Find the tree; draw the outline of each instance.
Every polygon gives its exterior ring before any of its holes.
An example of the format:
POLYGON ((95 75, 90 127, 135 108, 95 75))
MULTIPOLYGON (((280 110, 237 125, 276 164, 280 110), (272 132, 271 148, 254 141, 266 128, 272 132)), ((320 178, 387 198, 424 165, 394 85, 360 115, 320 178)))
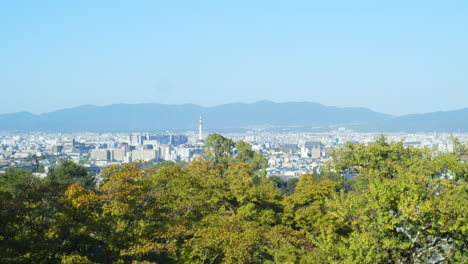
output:
POLYGON ((76 184, 88 187, 92 187, 94 183, 94 179, 88 172, 84 166, 77 164, 70 160, 62 160, 59 166, 51 169, 45 179, 48 183, 52 184, 56 184, 65 187, 71 184, 76 184))
POLYGON ((281 177, 277 176, 271 176, 267 178, 273 183, 275 187, 281 190, 282 189, 286 186, 286 183, 281 177))
POLYGON ((267 178, 274 184, 274 186, 277 188, 281 191, 281 194, 287 196, 293 194, 295 190, 296 185, 299 180, 299 178, 292 178, 285 181, 283 179, 278 176, 271 176, 267 178))
POLYGON ((47 262, 49 258, 49 254, 54 250, 54 238, 56 234, 56 224, 58 208, 60 207, 60 199, 57 199, 61 191, 57 188, 52 188, 52 186, 43 184, 41 180, 34 177, 29 171, 19 170, 9 170, 4 175, 0 176, 2 189, 0 192, 0 248, 3 249, 0 255, 0 263, 34 263, 47 262))
POLYGON ((376 143, 368 146, 358 145, 348 145, 334 152, 331 167, 340 172, 355 170, 361 182, 354 191, 336 193, 326 200, 325 207, 331 220, 320 227, 321 231, 315 239, 317 245, 329 256, 328 261, 333 262, 356 263, 427 263, 431 261, 442 263, 459 263, 465 261, 468 256, 466 252, 467 240, 465 235, 468 228, 468 190, 466 182, 461 177, 445 177, 441 172, 458 170, 459 164, 455 158, 447 163, 448 156, 434 156, 426 149, 405 148, 402 143, 389 143, 381 137, 376 143))
POLYGON ((325 180, 318 180, 311 174, 304 174, 299 178, 294 193, 286 197, 283 202, 285 211, 283 217, 283 222, 293 227, 306 231, 312 236, 317 235, 320 231, 321 226, 329 220, 329 216, 325 206, 325 201, 335 193, 339 185, 338 183, 327 179, 325 180))
POLYGON ((20 195, 28 189, 32 188, 35 185, 41 181, 32 175, 31 171, 20 169, 7 169, 5 173, 0 175, 0 192, 5 192, 10 193, 14 198, 20 195))
POLYGON ((299 180, 298 178, 293 178, 286 181, 286 185, 283 194, 286 195, 290 195, 294 193, 295 191, 296 186, 299 180))
POLYGON ((261 154, 254 151, 249 143, 242 141, 237 141, 235 144, 235 151, 234 160, 242 162, 248 162, 252 164, 254 170, 258 176, 262 177, 266 177, 266 169, 268 166, 268 162, 265 157, 261 154))
POLYGON ((250 144, 244 141, 240 140, 235 143, 236 154, 234 156, 235 160, 243 162, 247 162, 252 161, 254 155, 254 151, 252 149, 250 144))
POLYGON ((229 162, 247 162, 253 164, 254 171, 256 172, 257 176, 262 177, 266 177, 266 169, 268 166, 268 162, 265 157, 261 154, 253 151, 251 146, 249 143, 242 141, 238 141, 235 143, 230 139, 226 138, 219 134, 210 134, 207 138, 204 146, 205 156, 208 161, 213 164, 221 164, 226 167, 229 162))
POLYGON ((226 165, 229 160, 233 150, 234 142, 230 139, 225 138, 220 134, 210 134, 207 138, 205 143, 203 147, 204 149, 205 157, 213 164, 222 164, 226 165))

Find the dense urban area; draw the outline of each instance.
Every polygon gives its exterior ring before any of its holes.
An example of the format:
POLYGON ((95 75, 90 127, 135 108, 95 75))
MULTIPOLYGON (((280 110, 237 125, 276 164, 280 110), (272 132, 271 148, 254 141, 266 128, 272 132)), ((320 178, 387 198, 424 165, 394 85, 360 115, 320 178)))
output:
MULTIPOLYGON (((156 163, 163 161, 184 162, 189 162, 196 159, 203 151, 204 140, 197 134, 192 131, 180 134, 168 133, 163 134, 141 133, 75 133, 71 134, 51 133, 0 134, 0 173, 4 173, 7 168, 19 168, 34 171, 38 177, 45 177, 51 166, 58 165, 62 159, 68 159, 83 165, 92 173, 98 173, 109 165, 118 165, 141 161, 156 163)), ((298 177, 303 174, 315 170, 319 172, 329 158, 327 153, 330 149, 342 146, 347 143, 358 144, 371 144, 382 134, 376 133, 360 133, 342 128, 331 132, 315 133, 275 133, 255 130, 242 134, 225 134, 226 138, 231 138, 235 141, 242 140, 251 144, 253 150, 264 155, 268 161, 267 176, 279 176, 285 179, 292 177, 298 177)), ((454 147, 452 139, 457 138, 462 143, 468 142, 468 133, 433 133, 391 133, 385 135, 390 142, 403 142, 404 146, 411 146, 419 148, 426 148, 443 153, 452 152, 454 147)))

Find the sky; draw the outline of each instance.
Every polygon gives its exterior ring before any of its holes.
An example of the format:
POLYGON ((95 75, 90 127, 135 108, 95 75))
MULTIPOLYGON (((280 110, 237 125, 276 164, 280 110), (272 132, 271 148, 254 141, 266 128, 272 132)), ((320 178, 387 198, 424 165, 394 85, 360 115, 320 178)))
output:
POLYGON ((237 102, 249 103, 261 100, 271 100, 276 102, 307 101, 341 107, 365 107, 376 111, 394 115, 450 110, 468 107, 468 1, 395 0, 381 1, 350 1, 346 0, 314 1, 237 0, 233 1, 206 0, 101 1, 27 1, 3 1, 0 11, 0 113, 24 112, 41 113, 88 104, 105 105, 120 103, 149 103, 180 104, 189 103, 209 106, 237 102))

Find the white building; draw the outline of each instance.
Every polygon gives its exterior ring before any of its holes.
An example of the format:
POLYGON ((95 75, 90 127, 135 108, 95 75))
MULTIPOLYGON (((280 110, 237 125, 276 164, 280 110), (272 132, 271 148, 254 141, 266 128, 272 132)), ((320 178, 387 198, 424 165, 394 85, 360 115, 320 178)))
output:
POLYGON ((95 149, 91 151, 91 159, 94 160, 104 161, 108 161, 111 159, 111 155, 109 150, 103 149, 95 149))
POLYGON ((153 149, 139 149, 131 152, 131 159, 134 161, 140 160, 145 161, 156 160, 159 158, 158 151, 153 149))

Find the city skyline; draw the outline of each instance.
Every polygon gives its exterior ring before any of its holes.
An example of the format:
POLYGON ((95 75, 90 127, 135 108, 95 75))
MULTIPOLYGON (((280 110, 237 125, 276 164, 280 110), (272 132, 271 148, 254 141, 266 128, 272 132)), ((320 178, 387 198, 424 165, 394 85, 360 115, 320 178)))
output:
POLYGON ((0 45, 0 86, 4 100, 0 106, 0 113, 24 112, 41 113, 88 104, 97 105, 148 103, 182 104, 187 103, 209 106, 238 102, 250 103, 262 100, 280 102, 305 101, 340 107, 364 107, 379 112, 395 115, 451 110, 465 108, 467 95, 468 39, 466 33, 468 3, 460 2, 451 4, 432 1, 396 1, 376 4, 371 1, 316 3, 305 1, 284 2, 268 1, 237 1, 233 3, 221 3, 217 1, 181 2, 143 1, 138 4, 109 1, 69 3, 57 1, 24 1, 5 3, 0 12, 0 30, 5 40, 0 45))

